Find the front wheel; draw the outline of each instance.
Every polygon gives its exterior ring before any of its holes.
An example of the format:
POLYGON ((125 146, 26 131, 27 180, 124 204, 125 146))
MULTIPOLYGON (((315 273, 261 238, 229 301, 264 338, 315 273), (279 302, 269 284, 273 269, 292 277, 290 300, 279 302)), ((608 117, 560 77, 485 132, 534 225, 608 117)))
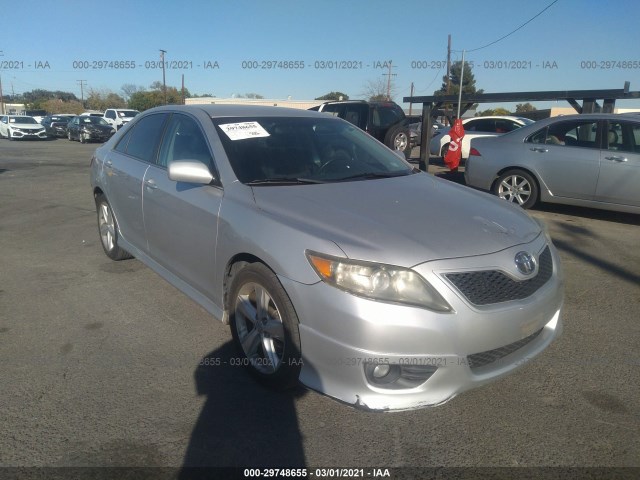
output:
POLYGON ((493 186, 493 192, 500 198, 510 202, 519 204, 522 208, 528 209, 534 206, 538 202, 539 191, 536 180, 526 171, 517 169, 513 169, 506 172, 500 176, 493 186))
POLYGON ((385 140, 385 144, 390 148, 394 150, 400 151, 404 154, 406 159, 410 157, 412 148, 410 142, 410 131, 408 127, 400 125, 394 128, 391 128, 387 134, 385 140))
POLYGON ((119 235, 117 224, 110 206, 106 199, 103 195, 98 195, 95 200, 96 204, 99 232, 101 243, 105 253, 110 259, 117 261, 132 258, 132 255, 118 245, 119 235))
POLYGON ((240 356, 239 363, 247 367, 250 373, 265 385, 280 390, 296 386, 301 367, 301 357, 298 318, 291 301, 273 271, 261 263, 253 263, 242 268, 233 278, 229 298, 230 324, 232 335, 240 356))

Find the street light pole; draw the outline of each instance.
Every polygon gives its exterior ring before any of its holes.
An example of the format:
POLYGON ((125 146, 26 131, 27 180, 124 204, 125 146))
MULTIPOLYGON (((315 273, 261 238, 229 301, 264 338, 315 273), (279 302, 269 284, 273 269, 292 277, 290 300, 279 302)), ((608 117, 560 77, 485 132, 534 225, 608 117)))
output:
POLYGON ((165 56, 166 50, 164 50, 160 49, 161 55, 162 66, 163 78, 163 85, 164 103, 166 106, 167 102, 166 84, 165 77, 165 56))

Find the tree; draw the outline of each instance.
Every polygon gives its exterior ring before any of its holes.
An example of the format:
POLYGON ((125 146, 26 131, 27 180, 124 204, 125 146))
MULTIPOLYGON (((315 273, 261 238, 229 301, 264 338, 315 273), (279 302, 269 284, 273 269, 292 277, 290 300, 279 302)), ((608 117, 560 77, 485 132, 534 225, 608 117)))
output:
POLYGON ((535 111, 538 110, 534 106, 527 102, 528 103, 522 104, 517 104, 516 107, 515 113, 523 113, 535 111))
POLYGON ((101 90, 89 89, 85 103, 88 109, 103 111, 110 108, 124 108, 128 105, 123 97, 107 89, 101 90))
POLYGON ((42 102, 41 107, 48 112, 58 114, 74 114, 78 115, 84 111, 84 108, 80 101, 76 100, 66 101, 59 99, 51 99, 46 101, 42 102))
POLYGON ((133 94, 139 91, 143 91, 145 90, 143 86, 138 86, 134 84, 123 84, 121 87, 121 92, 122 90, 124 99, 128 101, 133 94))
MULTIPOLYGON (((164 105, 164 99, 163 86, 161 82, 156 81, 150 85, 151 91, 138 91, 132 94, 128 102, 129 108, 135 109, 141 111, 158 106, 164 105)), ((166 92, 167 104, 182 104, 182 91, 174 87, 166 86, 166 92)), ((185 98, 192 96, 185 87, 185 98)))
POLYGON ((66 102, 69 101, 77 101, 78 99, 73 93, 58 91, 50 91, 42 89, 36 89, 29 92, 25 92, 20 95, 17 95, 11 100, 15 103, 24 103, 28 109, 44 109, 43 104, 47 101, 53 99, 58 99, 66 102))
POLYGON ((365 90, 361 95, 366 98, 370 101, 380 101, 391 100, 395 95, 395 86, 391 83, 389 92, 387 92, 388 86, 387 80, 381 77, 376 80, 369 80, 365 86, 365 90))
POLYGON ((348 100, 349 96, 339 91, 333 91, 321 96, 314 99, 317 100, 326 100, 333 101, 348 100))
MULTIPOLYGON (((444 95, 458 95, 460 90, 460 79, 462 67, 462 61, 458 61, 453 63, 452 63, 449 76, 450 82, 450 87, 447 92, 447 75, 443 76, 443 82, 441 88, 433 93, 437 96, 444 95)), ((465 61, 462 93, 465 94, 483 93, 483 89, 477 90, 476 87, 476 81, 471 67, 469 63, 465 61)))
POLYGON ((504 108, 499 107, 494 110, 494 115, 511 115, 511 112, 508 110, 504 108))

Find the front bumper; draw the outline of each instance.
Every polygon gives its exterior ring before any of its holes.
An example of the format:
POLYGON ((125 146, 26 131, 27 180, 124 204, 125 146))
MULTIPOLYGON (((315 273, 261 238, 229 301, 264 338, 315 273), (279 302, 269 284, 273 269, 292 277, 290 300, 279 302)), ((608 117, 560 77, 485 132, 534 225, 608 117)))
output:
POLYGON ((10 137, 14 139, 47 139, 47 132, 43 130, 39 132, 34 132, 22 130, 18 130, 12 129, 10 132, 10 137))
MULTIPOLYGON (((558 257, 553 248, 554 274, 541 288, 528 298, 480 307, 473 306, 440 275, 452 261, 441 262, 415 267, 445 298, 454 309, 454 313, 442 314, 418 308, 377 302, 354 296, 322 283, 304 285, 284 278, 280 279, 295 305, 299 317, 303 362, 300 381, 309 387, 358 407, 374 410, 406 410, 441 404, 466 390, 480 386, 504 376, 542 352, 561 333, 562 279, 558 257), (375 365, 389 365, 408 379, 405 383, 381 384, 370 375, 375 365)), ((494 258, 504 256, 504 251, 494 254, 458 261, 470 265, 499 265, 494 258)), ((546 244, 542 235, 535 243, 537 248, 546 244)))
POLYGON ((84 132, 82 133, 84 136, 85 140, 90 141, 96 141, 105 142, 114 134, 112 133, 90 132, 84 132))

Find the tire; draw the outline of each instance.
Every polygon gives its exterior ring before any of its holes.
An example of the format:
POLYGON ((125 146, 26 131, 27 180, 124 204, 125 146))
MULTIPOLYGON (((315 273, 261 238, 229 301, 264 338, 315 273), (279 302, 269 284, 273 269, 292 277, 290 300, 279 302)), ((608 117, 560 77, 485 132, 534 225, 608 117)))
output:
POLYGON ((441 157, 444 158, 448 151, 450 142, 449 144, 449 142, 442 146, 441 151, 441 157))
POLYGON ((527 209, 531 208, 538 202, 539 192, 539 188, 537 182, 533 176, 524 170, 516 169, 512 169, 502 174, 496 181, 493 186, 493 193, 500 198, 510 202, 519 204, 522 208, 527 209))
POLYGON ((252 263, 244 267, 233 277, 229 297, 230 326, 232 335, 242 363, 256 379, 272 389, 283 390, 296 386, 301 368, 301 357, 298 318, 291 301, 273 271, 261 263, 252 263))
POLYGON ((395 127, 390 128, 385 137, 385 145, 386 145, 393 150, 400 150, 405 156, 405 158, 410 158, 412 148, 410 142, 410 131, 408 127, 403 125, 400 125, 395 127))
POLYGON ((69 141, 72 141, 71 133, 69 130, 67 133, 67 137, 69 141))
POLYGON ((110 206, 106 199, 103 195, 99 195, 95 198, 97 214, 99 235, 104 252, 111 260, 118 261, 133 258, 127 251, 118 246, 119 233, 116 221, 110 206))
POLYGON ((83 144, 86 143, 86 140, 83 133, 81 132, 79 132, 79 142, 83 144))

